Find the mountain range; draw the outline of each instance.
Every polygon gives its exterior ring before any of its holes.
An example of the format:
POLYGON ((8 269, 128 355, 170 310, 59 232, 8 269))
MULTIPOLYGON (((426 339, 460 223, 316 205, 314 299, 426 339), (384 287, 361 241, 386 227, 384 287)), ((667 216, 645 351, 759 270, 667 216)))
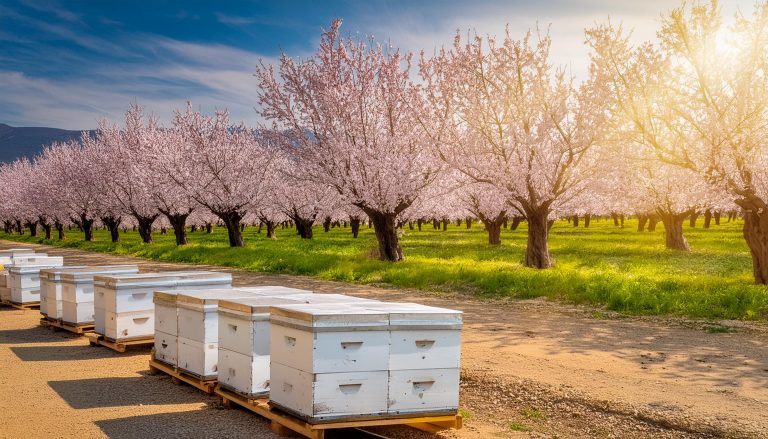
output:
POLYGON ((26 157, 31 158, 42 151, 45 146, 56 141, 61 142, 73 139, 77 139, 81 136, 81 131, 69 130, 45 127, 15 127, 0 123, 0 162, 10 162, 21 157, 26 157))

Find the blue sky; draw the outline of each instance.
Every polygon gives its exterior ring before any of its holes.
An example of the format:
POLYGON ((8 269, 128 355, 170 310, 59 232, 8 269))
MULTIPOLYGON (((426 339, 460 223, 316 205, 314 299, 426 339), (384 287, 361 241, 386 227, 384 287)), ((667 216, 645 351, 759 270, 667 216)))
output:
MULTIPOLYGON (((72 129, 92 129, 100 117, 119 120, 130 102, 135 99, 167 124, 174 109, 182 108, 188 99, 201 110, 228 109, 233 120, 257 125, 255 82, 252 74, 259 59, 272 64, 282 50, 292 56, 308 56, 314 51, 321 30, 336 17, 344 18, 343 31, 371 35, 406 50, 431 50, 450 43, 456 29, 474 29, 480 33, 500 34, 508 22, 514 34, 521 36, 538 23, 540 27, 551 26, 554 61, 569 65, 577 77, 585 71, 588 52, 583 46, 583 28, 608 18, 635 29, 635 39, 652 38, 662 12, 678 5, 678 0, 621 1, 617 0, 463 1, 229 1, 65 1, 57 2, 0 0, 0 122, 16 126, 49 126, 72 129)), ((727 14, 739 7, 746 12, 751 11, 752 0, 727 0, 720 2, 727 14)))

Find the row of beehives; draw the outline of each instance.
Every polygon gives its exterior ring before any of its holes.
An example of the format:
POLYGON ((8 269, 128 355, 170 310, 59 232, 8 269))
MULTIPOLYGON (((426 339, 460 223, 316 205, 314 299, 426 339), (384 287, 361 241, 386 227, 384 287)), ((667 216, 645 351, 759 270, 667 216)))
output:
POLYGON ((313 294, 309 291, 280 287, 251 287, 221 290, 173 291, 157 291, 154 296, 156 311, 155 355, 157 359, 202 378, 217 378, 221 385, 249 397, 255 397, 269 393, 270 403, 313 422, 364 416, 455 413, 458 407, 461 312, 409 303, 382 302, 337 294, 313 294))
POLYGON ((180 272, 138 273, 137 266, 61 267, 26 264, 23 270, 10 269, 11 276, 18 275, 28 291, 37 291, 43 315, 75 325, 94 324, 96 332, 113 341, 155 338, 156 357, 202 379, 217 378, 222 385, 244 395, 257 396, 270 392, 270 402, 312 422, 360 416, 397 415, 408 413, 451 413, 458 409, 458 396, 461 312, 412 304, 388 303, 335 294, 313 294, 309 291, 278 287, 231 288, 231 274, 211 272, 180 272))
POLYGON ((63 266, 63 258, 50 256, 44 253, 35 253, 33 249, 21 248, 0 250, 0 301, 7 303, 15 303, 20 305, 40 303, 40 288, 39 273, 41 268, 58 267, 63 266))

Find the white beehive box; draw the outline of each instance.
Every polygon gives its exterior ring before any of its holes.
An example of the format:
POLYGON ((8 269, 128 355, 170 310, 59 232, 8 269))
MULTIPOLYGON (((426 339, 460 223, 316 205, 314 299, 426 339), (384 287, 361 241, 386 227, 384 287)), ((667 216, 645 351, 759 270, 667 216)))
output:
POLYGON ((38 253, 30 255, 13 256, 12 263, 12 267, 25 266, 59 267, 64 265, 63 257, 59 256, 49 256, 43 253, 38 253))
POLYGON ((458 410, 460 374, 460 353, 462 318, 462 311, 427 306, 414 303, 400 303, 380 302, 363 305, 369 309, 387 312, 389 316, 390 344, 388 395, 388 413, 394 415, 417 413, 425 414, 454 413, 458 410))
MULTIPOLYGON (((178 350, 178 336, 165 333, 156 329, 154 335, 154 353, 155 359, 162 361, 173 366, 177 366, 178 350)), ((157 326, 157 320, 158 316, 156 314, 155 323, 157 326)))
POLYGON ((281 296, 265 296, 240 299, 220 300, 218 305, 219 343, 218 379, 221 384, 242 394, 253 397, 263 395, 269 390, 270 368, 270 352, 269 345, 270 339, 269 324, 270 309, 272 305, 304 303, 302 299, 295 299, 296 295, 283 295, 281 296))
POLYGON ((11 289, 8 287, 0 287, 0 301, 6 302, 10 302, 11 300, 11 289))
POLYGON ((11 301, 18 303, 27 303, 40 302, 40 269, 59 267, 63 265, 63 258, 48 258, 46 265, 15 265, 9 269, 9 282, 11 290, 11 301))
POLYGON ((428 306, 412 303, 379 302, 363 305, 368 309, 385 312, 389 315, 390 345, 390 355, 388 370, 419 369, 435 369, 460 368, 462 312, 455 310, 428 306))
POLYGON ((271 309, 270 324, 270 340, 272 363, 277 363, 310 373, 351 372, 358 371, 387 370, 389 351, 388 313, 364 309, 357 304, 337 303, 277 305, 271 309))
POLYGON ((305 420, 314 423, 343 419, 386 415, 387 410, 387 393, 388 371, 351 372, 315 374, 273 364, 271 366, 270 391, 270 403, 305 420))
POLYGON ((40 313, 52 319, 62 319, 62 292, 60 275, 62 271, 72 268, 82 268, 80 267, 62 267, 58 268, 49 268, 40 270, 40 313))
POLYGON ((111 265, 109 266, 98 266, 74 268, 63 267, 59 273, 59 282, 61 287, 62 314, 61 319, 65 322, 75 324, 83 324, 95 322, 94 287, 93 280, 96 275, 134 274, 138 272, 138 267, 134 265, 111 265))
POLYGON ((246 291, 242 289, 214 289, 210 290, 189 291, 183 290, 178 292, 177 298, 178 326, 178 367, 189 373, 206 378, 212 378, 217 376, 218 354, 218 301, 224 299, 233 299, 249 297, 254 297, 255 293, 246 291))
POLYGON ((365 302, 352 303, 332 303, 289 305, 277 305, 271 308, 270 347, 271 354, 270 377, 270 399, 272 403, 305 419, 315 422, 341 418, 375 416, 387 413, 387 395, 389 344, 388 317, 386 313, 362 308, 365 302))
POLYGON ((459 395, 460 368, 450 368, 446 369, 389 370, 387 414, 394 415, 413 414, 417 413, 426 414, 456 413, 458 409, 459 395))
POLYGON ((173 290, 192 287, 225 287, 231 285, 231 275, 227 273, 196 271, 131 274, 108 276, 94 276, 95 331, 110 339, 118 340, 130 338, 148 338, 154 336, 154 306, 153 299, 155 290, 173 290), (100 328, 105 332, 99 332, 100 328))

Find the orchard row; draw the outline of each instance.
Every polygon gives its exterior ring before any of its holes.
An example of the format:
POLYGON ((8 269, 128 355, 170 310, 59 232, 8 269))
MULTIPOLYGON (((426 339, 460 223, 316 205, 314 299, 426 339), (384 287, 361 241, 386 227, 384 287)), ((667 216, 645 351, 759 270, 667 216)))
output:
POLYGON ((589 75, 578 83, 550 60, 550 36, 530 33, 518 41, 507 32, 499 37, 457 33, 453 44, 430 55, 403 53, 366 38, 342 35, 339 20, 323 33, 316 54, 305 60, 282 55, 277 64, 256 66, 257 108, 264 123, 258 128, 230 124, 228 113, 202 114, 190 105, 176 112, 171 126, 162 126, 134 103, 119 124, 102 120, 94 136, 84 133, 78 141, 51 145, 31 161, 24 159, 0 168, 0 217, 7 227, 38 224, 48 232, 76 223, 90 240, 96 221, 110 229, 115 240, 121 223, 137 226, 145 242, 151 242, 153 227, 173 227, 179 245, 186 244, 186 226, 224 223, 232 246, 242 246, 241 223, 261 223, 274 238, 276 225, 289 221, 308 239, 316 222, 341 221, 350 223, 355 234, 362 222, 373 223, 382 260, 403 260, 397 226, 434 219, 477 219, 485 225, 491 244, 499 244, 501 224, 510 219, 527 221, 526 265, 549 268, 548 229, 553 218, 621 214, 661 220, 669 249, 689 250, 681 224, 693 215, 738 211, 744 218, 744 235, 752 255, 756 283, 768 283, 768 7, 764 4, 726 26, 715 4, 684 6, 664 14, 656 40, 634 45, 627 32, 609 22, 585 30, 590 53, 589 75))

